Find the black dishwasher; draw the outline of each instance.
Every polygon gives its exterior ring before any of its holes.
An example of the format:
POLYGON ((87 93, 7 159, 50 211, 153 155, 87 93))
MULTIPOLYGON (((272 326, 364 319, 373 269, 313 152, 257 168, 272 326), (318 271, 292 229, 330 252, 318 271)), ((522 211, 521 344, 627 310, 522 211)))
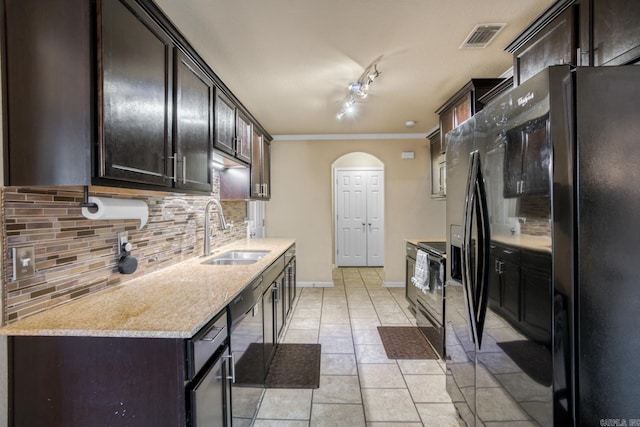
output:
POLYGON ((250 424, 255 417, 264 388, 264 379, 266 373, 264 369, 264 346, 262 298, 264 290, 262 276, 247 286, 229 305, 231 324, 231 351, 234 356, 236 381, 233 385, 232 415, 234 425, 250 424))
POLYGON ((190 340, 187 341, 187 379, 191 381, 187 386, 187 403, 188 425, 192 427, 228 427, 232 425, 231 418, 231 385, 234 380, 233 376, 234 368, 233 358, 230 354, 229 347, 226 311, 219 315, 190 340))

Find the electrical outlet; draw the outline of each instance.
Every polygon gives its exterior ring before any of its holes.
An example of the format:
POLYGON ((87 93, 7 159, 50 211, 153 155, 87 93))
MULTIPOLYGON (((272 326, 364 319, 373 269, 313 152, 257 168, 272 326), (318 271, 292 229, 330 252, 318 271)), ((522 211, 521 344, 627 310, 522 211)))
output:
POLYGON ((34 246, 27 247, 12 248, 13 262, 13 280, 18 280, 35 276, 35 255, 34 246))
POLYGON ((117 248, 118 252, 118 256, 122 255, 122 247, 128 243, 128 232, 124 231, 126 232, 122 232, 118 233, 118 246, 117 248))

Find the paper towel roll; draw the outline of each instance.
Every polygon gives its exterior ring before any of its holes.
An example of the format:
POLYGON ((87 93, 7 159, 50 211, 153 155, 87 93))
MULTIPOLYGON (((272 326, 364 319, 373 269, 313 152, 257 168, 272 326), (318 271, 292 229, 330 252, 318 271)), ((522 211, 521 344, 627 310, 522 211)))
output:
POLYGON ((136 219, 140 220, 140 229, 148 222, 148 205, 143 201, 139 200, 93 197, 89 197, 87 202, 97 204, 98 210, 94 213, 90 212, 88 208, 84 207, 82 209, 83 216, 89 219, 96 220, 125 219, 136 219))

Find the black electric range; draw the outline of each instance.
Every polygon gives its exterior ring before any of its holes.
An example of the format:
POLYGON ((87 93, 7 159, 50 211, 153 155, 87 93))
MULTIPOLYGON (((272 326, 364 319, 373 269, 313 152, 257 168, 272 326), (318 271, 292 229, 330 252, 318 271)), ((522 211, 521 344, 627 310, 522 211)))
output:
POLYGON ((446 242, 440 241, 425 241, 423 242, 418 242, 418 248, 425 250, 433 254, 442 255, 446 254, 446 242))
POLYGON ((431 343, 441 358, 445 359, 445 337, 444 318, 445 314, 444 310, 446 257, 446 242, 440 241, 426 241, 424 242, 418 242, 418 249, 427 253, 429 273, 429 284, 428 289, 415 292, 416 298, 416 303, 415 310, 417 325, 422 333, 431 343))

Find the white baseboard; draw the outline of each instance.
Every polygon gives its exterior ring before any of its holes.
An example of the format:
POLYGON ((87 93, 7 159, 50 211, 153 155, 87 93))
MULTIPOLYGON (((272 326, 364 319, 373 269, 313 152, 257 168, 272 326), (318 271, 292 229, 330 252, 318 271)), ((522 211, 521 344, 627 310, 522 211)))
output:
POLYGON ((299 287, 334 287, 334 283, 332 282, 305 282, 297 281, 296 284, 299 287))
POLYGON ((394 288, 405 287, 405 283, 403 282, 384 282, 383 286, 386 287, 394 288))

